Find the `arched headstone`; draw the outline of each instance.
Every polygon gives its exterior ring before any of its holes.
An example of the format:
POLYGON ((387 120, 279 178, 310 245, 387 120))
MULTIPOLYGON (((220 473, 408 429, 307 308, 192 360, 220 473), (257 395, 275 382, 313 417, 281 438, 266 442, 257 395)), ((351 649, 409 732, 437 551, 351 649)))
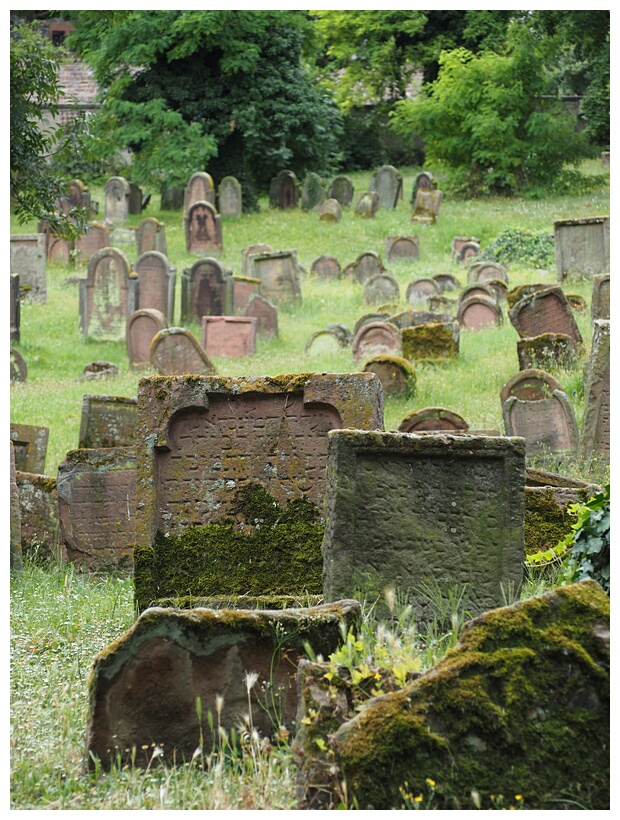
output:
POLYGON ((375 251, 368 251, 360 254, 353 264, 351 273, 356 282, 363 284, 374 275, 386 272, 380 257, 375 251))
POLYGON ((398 203, 399 197, 402 197, 402 176, 394 166, 390 165, 383 165, 371 176, 369 190, 378 194, 379 198, 379 208, 394 209, 398 203))
POLYGON ((167 254, 167 247, 164 223, 153 217, 146 217, 136 229, 136 243, 138 256, 149 251, 156 251, 166 256, 167 254))
POLYGON ((397 237, 388 237, 385 241, 385 250, 388 263, 395 262, 415 261, 419 259, 419 240, 417 236, 401 236, 397 237))
POLYGON ((167 258, 163 253, 154 250, 142 254, 135 263, 135 269, 138 279, 138 300, 140 309, 148 308, 160 311, 166 316, 168 324, 173 321, 174 312, 176 277, 176 268, 171 268, 167 258))
POLYGON ((277 308, 269 301, 259 294, 251 298, 246 307, 244 313, 245 316, 251 316, 257 318, 257 333, 258 337, 267 338, 278 336, 277 308))
POLYGON ((352 182, 348 176, 340 175, 335 178, 329 187, 327 194, 328 198, 335 198, 343 207, 350 207, 354 194, 354 187, 352 182))
POLYGON ((502 265, 498 263, 490 261, 480 261, 472 264, 468 270, 468 283, 474 283, 483 282, 492 279, 500 279, 509 284, 508 276, 506 268, 502 265))
POLYGON ((184 202, 183 207, 184 217, 187 217, 190 209, 193 204, 200 202, 208 202, 215 208, 215 190, 212 177, 207 172, 195 172, 191 176, 186 185, 184 191, 184 202))
POLYGON ((437 284, 441 293, 449 291, 459 291, 461 288, 461 284, 458 278, 452 274, 443 272, 435 274, 431 277, 437 284))
POLYGON ((400 289, 397 281, 392 275, 385 273, 379 273, 367 279, 364 285, 364 299, 367 304, 375 304, 379 305, 388 301, 394 301, 398 304, 400 297, 400 289))
POLYGON ((338 279, 341 275, 341 266, 339 262, 335 257, 328 255, 322 255, 314 260, 311 266, 310 273, 315 275, 321 279, 338 279))
POLYGON ((354 211, 355 215, 364 218, 374 218, 379 205, 379 195, 375 192, 363 192, 359 197, 354 211))
POLYGON ((505 383, 500 392, 500 400, 503 405, 512 396, 524 401, 539 401, 551 397, 555 390, 561 391, 562 387, 555 377, 543 370, 533 368, 520 371, 505 383))
POLYGON ((401 342, 401 332, 396 326, 388 322, 371 322, 361 326, 355 335, 352 344, 353 357, 356 362, 381 353, 391 353, 400 354, 401 342))
POLYGON ((467 299, 473 296, 482 296, 497 302, 496 294, 492 287, 485 283, 475 283, 466 285, 459 294, 458 300, 459 304, 463 302, 467 299))
POLYGON ((94 254, 110 246, 110 235, 106 226, 99 222, 88 222, 86 232, 78 237, 75 242, 76 258, 76 262, 88 262, 94 254))
POLYGON ((388 354, 379 354, 368 359, 363 366, 363 372, 372 372, 380 379, 385 395, 402 397, 403 396, 414 396, 416 385, 416 375, 414 367, 405 358, 388 354))
POLYGON ((220 216, 240 217, 242 213, 242 190, 241 185, 235 177, 231 176, 226 176, 221 180, 218 190, 218 204, 220 216))
POLYGON ((309 172, 304 179, 301 188, 301 208, 305 211, 318 208, 323 203, 326 198, 326 192, 324 183, 318 175, 313 172, 309 172))
POLYGON ((213 205, 206 201, 198 201, 190 205, 185 223, 186 241, 186 248, 189 253, 200 253, 210 250, 222 250, 222 232, 220 218, 213 205))
POLYGON ((152 340, 158 332, 167 327, 167 318, 160 310, 146 308, 135 311, 127 319, 126 338, 127 353, 130 367, 150 365, 150 347, 152 340))
POLYGON ((173 327, 165 328, 155 335, 151 343, 149 355, 151 365, 162 375, 169 376, 187 374, 213 375, 217 372, 193 335, 183 328, 173 327))
POLYGON ((560 390, 554 390, 550 398, 533 401, 522 400, 511 395, 501 407, 507 436, 520 436, 526 439, 526 456, 562 453, 574 453, 578 450, 579 442, 578 429, 573 408, 566 394, 560 390))
POLYGON ((96 253, 89 262, 87 278, 80 281, 80 327, 83 335, 104 341, 125 341, 126 319, 136 308, 137 277, 130 277, 131 266, 128 259, 123 252, 115 248, 106 248, 96 253))
POLYGON ((285 209, 292 209, 298 207, 299 197, 299 183, 294 173, 289 170, 281 170, 271 181, 270 185, 269 198, 270 206, 274 208, 285 209))
POLYGON ((437 283, 432 278, 424 277, 412 281, 408 285, 406 291, 406 298, 407 302, 414 305, 418 305, 425 302, 431 297, 440 295, 440 289, 437 283))
POLYGON ((116 225, 122 225, 126 223, 129 211, 129 199, 130 189, 128 181, 124 178, 119 176, 115 176, 110 178, 106 183, 104 190, 105 200, 105 217, 106 221, 110 221, 116 225))
POLYGON ((201 322, 204 315, 233 315, 234 286, 232 273, 224 268, 218 260, 210 257, 205 257, 194 263, 191 267, 184 270, 181 283, 181 322, 197 321, 201 322))
POLYGON ((460 433, 469 431, 469 425, 460 414, 442 407, 429 407, 413 411, 403 418, 398 428, 398 432, 410 433, 431 432, 460 433))
POLYGON ((334 328, 325 328, 311 334, 306 343, 305 348, 306 355, 315 356, 319 356, 328 355, 342 351, 342 349, 347 347, 347 341, 343 339, 342 334, 337 332, 334 328))
POLYGON ((461 327, 467 328, 473 330, 477 330, 488 327, 500 325, 503 321, 503 318, 501 309, 495 300, 482 296, 471 296, 459 304, 457 315, 457 320, 461 327))

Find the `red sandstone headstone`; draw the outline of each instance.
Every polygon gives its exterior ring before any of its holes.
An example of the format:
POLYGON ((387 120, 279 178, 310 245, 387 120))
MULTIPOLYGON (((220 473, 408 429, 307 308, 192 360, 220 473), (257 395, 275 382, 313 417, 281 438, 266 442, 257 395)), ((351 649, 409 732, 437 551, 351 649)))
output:
POLYGON ((315 275, 319 278, 324 279, 338 279, 341 275, 341 266, 339 262, 335 257, 328 255, 322 255, 314 260, 311 266, 310 273, 315 275))
POLYGON ((130 367, 150 365, 150 347, 152 340, 157 333, 168 325, 166 317, 161 311, 150 308, 145 308, 134 312, 127 320, 126 339, 127 352, 130 367))
POLYGON ((152 340, 149 357, 151 364, 161 375, 170 376, 185 374, 215 374, 215 368, 206 355, 193 335, 183 328, 174 327, 162 329, 152 340))
POLYGON ((183 210, 184 216, 186 218, 192 205, 203 200, 215 207, 215 190, 212 177, 207 172, 195 172, 190 178, 184 189, 184 201, 183 210))
POLYGON ((398 428, 398 432, 407 433, 434 432, 465 432, 469 431, 469 426, 463 417, 459 414, 441 407, 427 407, 410 413, 403 419, 398 428))
POLYGON ((49 428, 30 425, 10 423, 10 439, 13 445, 15 468, 20 471, 40 474, 44 474, 49 432, 49 428))
POLYGON ((477 330, 498 325, 502 323, 503 319, 501 309, 495 300, 482 296, 470 296, 460 303, 457 314, 457 319, 461 327, 473 330, 477 330))
POLYGON ((419 240, 417 236, 405 236, 403 237, 388 237, 385 241, 385 250, 388 263, 392 262, 411 261, 419 260, 419 240))
POLYGON ((460 304, 468 298, 472 296, 482 296, 497 302, 496 294, 492 287, 487 284, 480 282, 482 283, 475 283, 469 284, 460 292, 458 300, 460 304))
POLYGON ((164 223, 153 217, 146 217, 136 229, 136 243, 138 256, 151 251, 156 251, 166 256, 167 254, 167 247, 164 223))
POLYGON ((363 285, 368 279, 377 274, 386 272, 379 254, 373 251, 368 251, 360 254, 352 265, 351 273, 355 281, 363 285))
POLYGON ((389 353, 400 354, 401 344, 400 329, 388 322, 371 322, 361 326, 354 337, 352 345, 353 358, 357 362, 369 357, 383 353, 389 353))
POLYGON ((471 265, 468 271, 468 283, 475 283, 484 282, 493 279, 501 279, 508 285, 508 277, 506 268, 502 265, 498 263, 490 261, 480 261, 471 265))
POLYGON ((529 338, 546 333, 560 333, 570 336, 580 346, 583 340, 563 291, 559 286, 553 286, 535 292, 519 300, 509 311, 510 320, 521 338, 529 338))
POLYGON ((406 291, 406 299, 408 303, 415 305, 426 302, 429 298, 440 295, 440 290, 439 286, 435 280, 429 277, 424 277, 412 281, 408 285, 406 291))
POLYGON ((243 313, 252 297, 259 294, 260 280, 250 277, 233 276, 233 305, 235 314, 243 313))
POLYGON ((297 178, 293 172, 289 170, 282 170, 272 179, 270 184, 269 199, 270 206, 274 208, 285 209, 297 208, 300 194, 300 187, 297 178))
POLYGON ((443 272, 435 274, 431 277, 438 285, 441 293, 448 291, 459 291, 461 288, 461 284, 458 278, 452 274, 443 272))
POLYGON ((380 273, 369 278, 364 285, 364 301, 368 304, 375 304, 379 305, 388 302, 394 302, 397 306, 400 299, 400 291, 398 282, 392 275, 380 273))
POLYGON ((273 253, 274 249, 270 245, 263 243, 255 243, 242 250, 242 276, 247 277, 251 276, 251 256, 256 254, 269 253, 273 253))
POLYGON ((517 353, 520 369, 525 370, 534 368, 561 367, 568 369, 574 367, 579 358, 579 348, 572 338, 564 334, 555 334, 547 333, 535 337, 517 340, 517 353))
POLYGON ((256 351, 256 341, 257 321, 255 317, 232 316, 203 316, 202 321, 202 331, 201 344, 207 355, 217 358, 232 358, 253 355, 256 351))
POLYGON ((550 398, 555 390, 562 390, 561 384, 550 374, 543 370, 533 368, 523 370, 513 376, 505 383, 500 392, 500 400, 503 405, 509 397, 513 396, 521 400, 534 401, 550 398))
POLYGON ((19 495, 19 501, 21 525, 21 542, 23 555, 52 558, 56 561, 66 559, 60 548, 57 491, 57 483, 56 478, 20 471, 15 473, 19 495))
POLYGON ((413 366, 404 358, 387 354, 379 354, 366 361, 363 367, 363 372, 372 372, 380 379, 385 395, 396 396, 406 396, 415 394, 416 376, 413 366))
POLYGON ((72 247, 71 243, 66 239, 49 235, 49 239, 47 245, 47 259, 54 264, 66 266, 70 263, 72 247))
POLYGON ((139 305, 141 309, 153 309, 162 313, 166 318, 167 323, 172 322, 174 314, 176 275, 176 268, 171 268, 167 258, 164 254, 156 250, 152 250, 142 254, 136 262, 134 268, 138 278, 139 305))
POLYGON ((77 252, 76 261, 81 262, 88 262, 97 253, 105 248, 110 247, 110 237, 108 229, 102 223, 96 222, 89 222, 87 226, 86 233, 81 235, 75 242, 75 248, 77 252))
POLYGON ((575 453, 579 447, 578 432, 574 411, 566 394, 559 390, 554 390, 551 397, 535 401, 525 401, 511 395, 503 405, 502 410, 507 436, 522 436, 526 441, 526 456, 566 452, 575 453))
POLYGON ((186 322, 201 322, 204 315, 234 315, 234 285, 231 271, 225 269, 219 261, 210 257, 206 257, 197 261, 190 267, 183 270, 181 285, 181 321, 186 322))
POLYGON ((250 300, 244 312, 245 316, 257 318, 257 336, 264 338, 270 338, 278 335, 278 325, 277 308, 270 302, 259 294, 250 300))
POLYGON ((223 243, 220 217, 217 213, 213 205, 206 201, 199 201, 193 203, 189 208, 185 221, 186 249, 188 253, 203 253, 207 251, 221 250, 223 243))

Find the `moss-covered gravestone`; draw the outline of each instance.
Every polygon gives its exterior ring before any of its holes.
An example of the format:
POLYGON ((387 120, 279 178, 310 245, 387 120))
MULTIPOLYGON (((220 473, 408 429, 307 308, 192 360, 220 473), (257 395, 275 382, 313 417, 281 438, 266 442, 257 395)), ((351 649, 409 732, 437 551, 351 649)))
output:
POLYGON ((92 395, 83 395, 81 419, 78 448, 107 448, 133 446, 135 442, 135 436, 137 417, 137 399, 132 397, 92 395))

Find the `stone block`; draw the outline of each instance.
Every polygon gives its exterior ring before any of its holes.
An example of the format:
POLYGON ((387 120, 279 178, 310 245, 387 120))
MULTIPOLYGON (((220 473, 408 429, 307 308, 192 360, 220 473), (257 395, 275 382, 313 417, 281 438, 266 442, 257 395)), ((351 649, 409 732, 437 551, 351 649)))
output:
POLYGON ((16 470, 40 474, 44 474, 47 448, 49 436, 49 428, 31 425, 11 423, 10 428, 10 438, 13 444, 15 465, 16 470))
POLYGON ((137 399, 128 397, 96 395, 83 395, 82 410, 78 447, 91 449, 102 448, 113 448, 133 446, 135 441, 137 418, 137 399))
POLYGON ((557 278, 560 283, 565 279, 574 279, 589 278, 596 274, 608 272, 610 268, 610 223, 609 216, 596 216, 596 217, 559 220, 554 222, 555 251, 557 278))
POLYGON ((256 342, 257 320, 253 317, 231 316, 203 316, 202 321, 202 331, 201 344, 207 355, 217 358, 233 358, 252 355, 256 352, 256 342))
POLYGON ((15 476, 19 494, 19 504, 21 524, 21 544, 22 554, 26 556, 61 561, 64 557, 61 550, 59 525, 57 491, 57 479, 46 476, 18 471, 15 476))
POLYGON ((45 234, 41 233, 34 234, 10 235, 10 273, 19 275, 20 287, 23 291, 26 299, 30 301, 47 303, 46 280, 46 245, 45 234))

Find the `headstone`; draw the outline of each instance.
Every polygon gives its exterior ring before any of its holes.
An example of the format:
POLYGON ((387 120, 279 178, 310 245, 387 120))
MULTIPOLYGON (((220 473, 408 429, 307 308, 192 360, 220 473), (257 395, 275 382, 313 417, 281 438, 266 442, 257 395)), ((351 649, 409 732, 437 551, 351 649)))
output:
POLYGON ((16 273, 10 273, 10 342, 16 341, 19 342, 20 338, 20 274, 16 273))
POLYGON ((207 172, 195 172, 190 178, 187 183, 184 190, 183 211, 185 219, 188 217, 191 206, 199 202, 207 202, 215 209, 215 189, 212 177, 207 172))
POLYGON ((46 250, 45 233, 10 235, 10 273, 20 275, 20 287, 29 301, 47 303, 46 282, 46 250))
POLYGON ((390 319, 389 313, 385 312, 376 312, 364 314, 355 322, 352 336, 354 338, 362 327, 372 322, 384 322, 390 319))
POLYGON ((315 172, 309 172, 304 179, 301 188, 301 208, 305 211, 318 208, 326 198, 326 193, 324 184, 320 177, 315 172))
POLYGON ((256 243, 245 248, 242 252, 242 276, 247 277, 251 277, 251 256, 256 254, 273 253, 274 249, 270 245, 263 243, 256 243))
POLYGON ((353 359, 357 362, 379 354, 388 353, 400 355, 401 349, 401 331, 394 325, 388 322, 370 322, 361 326, 355 335, 352 344, 353 359))
POLYGON ((610 268, 610 227, 609 216, 596 216, 598 217, 559 220, 554 222, 555 253, 557 276, 559 283, 567 278, 572 279, 589 278, 596 274, 608 272, 610 268))
POLYGON ((411 222, 419 222, 423 224, 434 224, 437 218, 443 196, 443 192, 439 190, 434 190, 418 189, 415 199, 411 222))
POLYGON ((404 433, 443 433, 460 434, 469 432, 469 425, 460 414, 442 407, 428 407, 413 411, 405 416, 398 427, 398 431, 404 433))
POLYGON ((106 221, 111 222, 115 225, 124 225, 127 221, 129 210, 129 203, 130 187, 128 182, 125 178, 118 176, 114 176, 107 181, 104 188, 104 215, 106 221))
POLYGON ((198 201, 190 205, 185 221, 186 249, 188 253, 203 253, 210 250, 221 250, 223 245, 221 224, 220 217, 213 206, 207 201, 198 201))
POLYGON ((387 585, 406 592, 422 621, 427 606, 418 588, 423 579, 431 579, 441 586, 449 582, 467 585, 468 608, 477 614, 502 603, 502 585, 520 586, 523 574, 523 532, 525 461, 524 442, 497 437, 440 434, 419 436, 340 429, 329 434, 327 477, 326 529, 323 543, 325 600, 337 600, 345 591, 363 588, 367 595, 377 596, 387 585))
POLYGON ((583 313, 587 311, 587 303, 584 297, 576 293, 572 293, 564 292, 568 303, 573 311, 574 312, 583 313))
POLYGON ((412 205, 414 203, 417 192, 420 189, 427 190, 431 190, 436 188, 437 183, 434 181, 432 172, 422 171, 416 175, 413 186, 411 201, 412 205))
POLYGON ((133 548, 135 543, 136 493, 137 478, 135 449, 130 447, 81 449, 69 451, 58 469, 57 489, 61 544, 66 551, 67 559, 79 567, 94 572, 116 571, 120 569, 131 569, 133 548))
POLYGON ((354 213, 356 216, 364 218, 374 218, 379 207, 379 195, 375 192, 371 192, 367 191, 360 194, 358 198, 354 213))
POLYGON ((97 222, 89 222, 86 229, 86 232, 75 240, 76 262, 89 262, 92 257, 100 251, 111 246, 111 241, 109 232, 104 224, 97 222))
POLYGON ((503 317, 501 309, 495 300, 482 296, 470 296, 458 305, 457 320, 462 327, 472 330, 477 330, 500 325, 503 321, 503 317))
POLYGON ((46 457, 49 435, 49 428, 31 425, 10 423, 10 439, 13 444, 15 467, 18 471, 40 474, 44 474, 46 457))
POLYGON ((425 360, 429 361, 456 358, 459 353, 459 322, 431 322, 415 326, 404 328, 401 331, 402 349, 403 357, 409 361, 425 360))
POLYGON ((245 316, 257 318, 257 336, 266 339, 278 336, 277 308, 260 294, 251 298, 244 312, 245 316))
POLYGON ((92 256, 88 266, 87 278, 80 281, 80 328, 82 335, 104 341, 125 341, 126 319, 137 308, 137 277, 130 277, 131 268, 128 258, 121 250, 114 248, 106 248, 92 256))
POLYGON ((419 259, 419 240, 417 236, 403 236, 399 237, 388 237, 385 241, 385 251, 388 263, 397 262, 415 261, 419 259))
POLYGON ((140 215, 143 209, 143 193, 139 186, 132 182, 129 183, 128 213, 134 215, 140 215))
POLYGON ((379 196, 379 208, 393 209, 397 206, 399 197, 402 197, 402 175, 398 172, 396 168, 390 165, 384 165, 371 176, 369 188, 371 192, 376 191, 379 196))
POLYGON ((173 327, 168 327, 159 332, 152 340, 150 350, 150 360, 151 366, 164 376, 173 376, 183 374, 193 374, 208 375, 216 372, 214 367, 193 335, 183 328, 173 327))
POLYGON ((271 180, 269 194, 269 203, 272 208, 289 209, 298 207, 299 193, 299 183, 294 173, 289 170, 282 170, 271 180))
POLYGON ((218 206, 220 215, 230 217, 240 217, 242 213, 242 192, 241 185, 235 177, 231 176, 226 176, 221 180, 218 190, 218 206))
POLYGON ((254 254, 250 257, 251 263, 251 276, 260 280, 260 294, 276 305, 283 304, 289 304, 302 301, 300 274, 296 250, 285 250, 271 253, 254 254))
POLYGON ((46 254, 47 260, 54 264, 61 265, 67 267, 72 260, 73 242, 61 237, 48 233, 46 245, 46 254))
POLYGON ((593 276, 593 283, 591 305, 591 318, 592 322, 601 319, 606 320, 610 319, 610 274, 597 274, 593 276))
POLYGON ((343 207, 349 207, 353 201, 354 191, 354 187, 352 182, 348 176, 340 175, 335 178, 330 185, 326 197, 336 199, 343 207))
POLYGON ((517 343, 517 354, 521 370, 536 368, 560 367, 566 369, 570 369, 575 366, 579 358, 579 347, 572 338, 564 334, 545 333, 531 338, 519 339, 517 343))
POLYGON ((270 610, 203 609, 188 611, 154 607, 139 617, 134 626, 95 658, 92 670, 87 735, 87 768, 107 770, 122 764, 149 769, 153 752, 152 738, 156 738, 165 760, 170 764, 191 760, 199 737, 205 749, 217 748, 221 742, 218 727, 229 734, 245 726, 251 709, 251 728, 262 741, 275 738, 283 725, 294 729, 297 710, 296 671, 310 644, 313 652, 327 658, 342 643, 341 628, 356 630, 361 619, 360 604, 355 601, 342 601, 335 604, 294 609, 270 610), (261 693, 267 690, 278 717, 265 708, 261 693), (218 726, 210 728, 204 716, 218 714, 218 726), (202 718, 196 707, 198 700, 203 708, 202 718), (254 684, 249 686, 250 674, 257 676, 254 684))
POLYGON ((509 379, 500 390, 500 401, 502 405, 512 396, 524 401, 537 401, 550 398, 556 390, 562 391, 561 385, 555 377, 543 370, 534 368, 527 370, 522 370, 509 379))
POLYGON ((548 288, 549 284, 537 283, 531 283, 518 286, 511 289, 506 293, 506 297, 507 305, 509 309, 513 308, 521 299, 534 293, 548 288))
POLYGON ((379 354, 368 359, 363 366, 363 372, 373 372, 380 381, 385 395, 401 397, 411 396, 415 395, 416 381, 416 375, 414 367, 405 358, 387 354, 379 354))
POLYGON ((99 360, 100 361, 94 361, 86 365, 81 376, 80 375, 79 381, 88 381, 112 378, 116 377, 118 374, 118 367, 111 362, 99 360))
POLYGON ((479 247, 480 243, 480 240, 474 237, 460 236, 454 236, 452 244, 452 260, 463 261, 461 254, 462 249, 469 243, 473 243, 479 247))
POLYGON ((509 318, 521 338, 530 338, 545 333, 560 333, 570 336, 580 346, 583 341, 582 337, 562 289, 558 286, 554 286, 533 293, 523 298, 509 310, 509 318))
POLYGON ((25 361, 20 353, 14 348, 10 348, 10 380, 24 382, 27 380, 27 367, 25 361))
POLYGON ((21 524, 19 491, 17 486, 16 477, 15 455, 13 442, 11 440, 10 445, 10 556, 10 571, 21 572, 23 568, 23 561, 21 539, 21 524))
POLYGON ((341 212, 341 205, 335 198, 328 198, 320 205, 320 215, 319 217, 320 221, 333 222, 340 222, 342 213, 341 212))
POLYGON ((468 263, 480 253, 480 245, 478 242, 471 241, 463 243, 455 259, 460 263, 468 263))
POLYGON ((412 281, 408 285, 406 291, 406 301, 410 304, 415 305, 419 305, 427 302, 429 298, 440 295, 440 290, 439 286, 435 280, 429 277, 423 277, 412 281))
POLYGON ((509 397, 502 407, 503 418, 507 436, 522 436, 526 441, 526 452, 527 456, 563 453, 576 453, 578 446, 578 430, 573 408, 566 394, 559 390, 554 390, 551 397, 536 401, 525 401, 513 396, 509 397))
POLYGON ((472 264, 468 270, 468 283, 476 283, 485 282, 492 279, 500 279, 508 284, 508 276, 506 268, 502 265, 498 263, 490 261, 480 261, 472 264))
POLYGON ((139 257, 134 266, 138 281, 138 300, 140 309, 153 309, 162 313, 166 318, 167 323, 172 323, 174 315, 175 294, 176 282, 176 268, 171 267, 167 258, 163 253, 154 250, 145 252, 139 257))
POLYGON ((310 273, 321 279, 327 279, 327 280, 340 278, 341 274, 341 266, 339 262, 335 257, 328 255, 322 255, 314 260, 311 266, 310 273))
POLYGON ((233 308, 236 315, 243 313, 249 302, 255 295, 259 295, 260 285, 260 280, 252 277, 233 276, 233 308))
POLYGON ((257 321, 254 317, 236 316, 202 316, 202 330, 201 345, 209 357, 222 358, 233 358, 252 355, 256 352, 257 321))
POLYGON ((458 299, 459 304, 463 302, 467 299, 473 296, 481 296, 497 302, 496 293, 491 286, 485 283, 472 283, 474 284, 469 284, 464 287, 459 294, 458 299))
POLYGON ((507 301, 508 285, 506 282, 501 279, 488 279, 483 282, 489 287, 491 287, 495 294, 495 298, 498 303, 502 301, 507 301))
POLYGON ((161 311, 151 308, 142 308, 131 314, 127 320, 126 337, 127 354, 130 368, 150 366, 150 346, 153 338, 158 332, 168 326, 167 318, 161 311))
POLYGON ((21 471, 15 475, 18 490, 21 525, 21 545, 23 555, 40 559, 51 559, 58 562, 63 560, 60 544, 57 491, 57 482, 55 478, 21 471))
POLYGON ((367 304, 380 304, 394 300, 398 304, 400 297, 400 291, 398 282, 392 275, 385 273, 379 273, 367 279, 364 285, 364 299, 367 304))
POLYGON ((583 460, 591 464, 594 459, 610 460, 610 320, 595 320, 594 324, 591 355, 586 382, 586 394, 585 407, 582 425, 581 455, 583 460))
POLYGON ((146 217, 137 228, 135 233, 137 250, 138 256, 151 251, 156 251, 167 257, 167 245, 165 231, 165 223, 153 217, 146 217))
POLYGON ((436 282, 442 294, 449 291, 460 291, 461 287, 461 283, 457 277, 449 273, 442 272, 433 275, 431 278, 436 282))
POLYGON ((368 251, 360 254, 352 265, 352 276, 355 281, 363 285, 374 275, 386 272, 379 254, 373 251, 368 251))
POLYGON ((322 329, 311 334, 306 343, 304 351, 306 355, 315 356, 328 356, 336 353, 340 353, 351 342, 333 327, 322 329))
POLYGON ((128 447, 135 444, 137 416, 137 399, 128 397, 97 395, 83 395, 82 408, 78 447, 91 449, 102 448, 128 447))
POLYGON ((610 168, 610 151, 602 151, 601 154, 601 158, 603 166, 606 170, 610 168))
POLYGON ((165 182, 161 186, 161 199, 160 210, 178 210, 184 207, 184 187, 172 186, 165 182))
POLYGON ((206 315, 234 315, 234 286, 232 272, 224 268, 218 260, 210 257, 205 257, 195 262, 190 268, 184 268, 181 283, 181 322, 202 322, 202 317, 206 315))

